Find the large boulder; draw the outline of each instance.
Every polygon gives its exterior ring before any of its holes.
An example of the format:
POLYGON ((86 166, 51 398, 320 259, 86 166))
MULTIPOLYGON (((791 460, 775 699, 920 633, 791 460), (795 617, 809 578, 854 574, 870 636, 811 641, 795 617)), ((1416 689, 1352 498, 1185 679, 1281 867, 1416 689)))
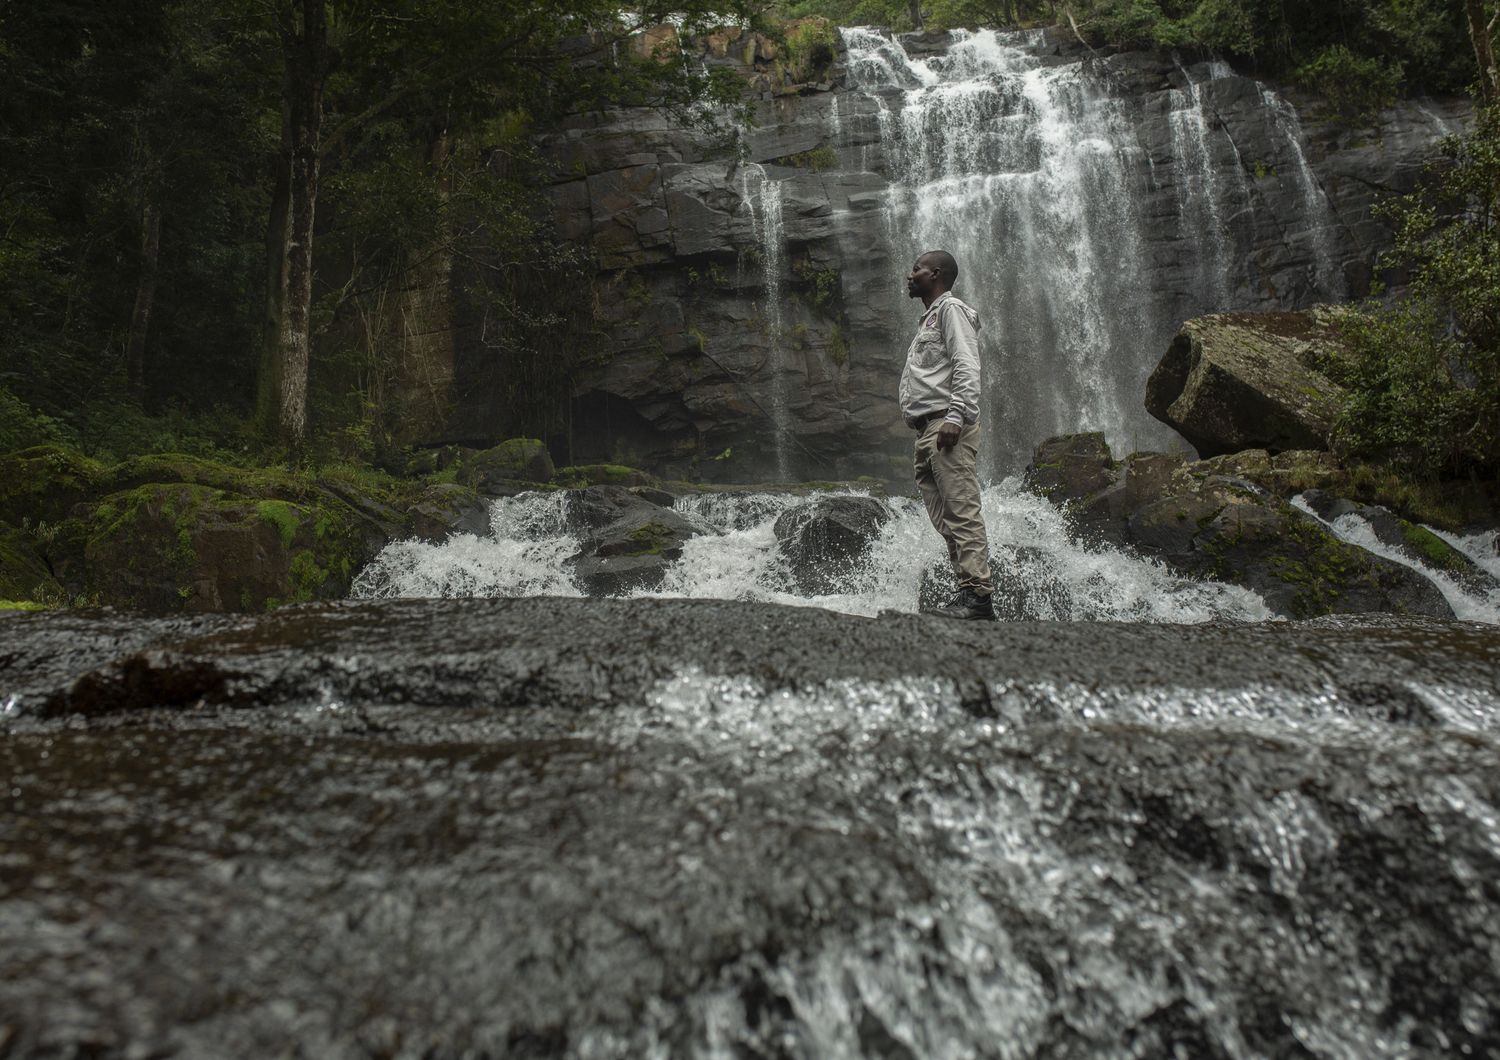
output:
MULTIPOLYGON (((1263 451, 1190 463, 1169 454, 1139 453, 1113 464, 1113 475, 1101 485, 1099 477, 1078 476, 1072 489, 1056 485, 1044 495, 1067 506, 1078 535, 1123 546, 1189 576, 1245 586, 1258 593, 1270 609, 1283 616, 1300 618, 1333 613, 1387 612, 1452 618, 1453 611, 1433 583, 1412 569, 1340 540, 1322 523, 1237 472, 1249 471, 1270 459, 1263 451)), ((1038 449, 1039 457, 1051 457, 1060 452, 1094 452, 1087 435, 1077 442, 1051 438, 1038 449)), ((1045 482, 1048 469, 1028 469, 1027 481, 1045 482)))
POLYGON ((302 503, 276 499, 255 499, 207 486, 179 482, 148 484, 107 496, 96 506, 87 524, 86 563, 88 592, 106 603, 155 611, 259 611, 282 603, 344 597, 354 574, 370 554, 360 520, 349 507, 330 497, 302 503))
POLYGON ((1273 453, 1297 449, 1324 449, 1338 408, 1341 389, 1315 367, 1322 356, 1340 343, 1331 310, 1319 309, 1306 312, 1214 314, 1185 322, 1148 381, 1145 405, 1150 414, 1175 428, 1206 457, 1259 447, 1273 453))
POLYGON ((549 483, 556 471, 545 445, 539 439, 513 438, 491 448, 474 453, 463 461, 458 474, 459 482, 484 494, 495 496, 511 495, 531 484, 549 483))
POLYGON ((787 576, 797 591, 806 594, 828 594, 846 587, 892 514, 886 504, 872 497, 847 495, 823 496, 810 504, 789 509, 777 518, 773 528, 784 562, 787 576))
POLYGON ((614 596, 633 591, 651 591, 661 586, 673 562, 681 556, 684 543, 695 536, 717 532, 703 520, 659 504, 622 486, 601 486, 569 492, 564 505, 565 519, 568 529, 585 535, 579 552, 567 560, 576 584, 590 596, 614 596))

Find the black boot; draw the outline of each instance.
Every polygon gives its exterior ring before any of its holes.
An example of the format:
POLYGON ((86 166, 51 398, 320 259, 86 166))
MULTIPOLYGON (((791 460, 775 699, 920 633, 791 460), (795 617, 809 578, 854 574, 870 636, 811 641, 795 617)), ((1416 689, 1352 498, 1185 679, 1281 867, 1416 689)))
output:
POLYGON ((969 588, 960 589, 947 604, 929 613, 942 617, 965 620, 995 620, 996 616, 991 595, 982 595, 969 588))

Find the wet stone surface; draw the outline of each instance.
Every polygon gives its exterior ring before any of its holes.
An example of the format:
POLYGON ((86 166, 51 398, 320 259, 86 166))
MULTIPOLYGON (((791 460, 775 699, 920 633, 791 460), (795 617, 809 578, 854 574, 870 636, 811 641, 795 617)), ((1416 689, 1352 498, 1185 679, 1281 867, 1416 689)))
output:
POLYGON ((0 618, 0 953, 0 1056, 188 1056, 1489 1056, 1499 1050, 1500 943, 1500 632, 1473 624, 1354 621, 1194 627, 1017 623, 978 627, 902 615, 867 620, 806 609, 715 602, 524 600, 351 603, 213 621, 74 614, 0 618))

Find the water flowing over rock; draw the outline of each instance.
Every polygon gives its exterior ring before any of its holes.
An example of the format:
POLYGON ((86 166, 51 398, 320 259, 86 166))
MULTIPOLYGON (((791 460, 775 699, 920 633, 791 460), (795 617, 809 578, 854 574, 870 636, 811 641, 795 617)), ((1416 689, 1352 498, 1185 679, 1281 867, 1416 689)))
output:
MULTIPOLYGON (((1097 429, 1118 449, 1170 448, 1176 436, 1139 406, 1147 378, 1181 322, 1213 311, 1293 311, 1365 292, 1390 231, 1370 208, 1384 193, 1409 189, 1436 141, 1465 122, 1465 104, 1422 100, 1384 112, 1372 136, 1300 117, 1290 98, 1220 63, 1185 63, 1155 52, 1092 57, 1066 34, 966 32, 894 39, 876 31, 849 29, 825 90, 763 100, 741 164, 709 157, 707 146, 645 111, 579 117, 542 145, 554 164, 558 212, 569 233, 598 251, 606 356, 580 378, 571 443, 578 461, 623 460, 672 475, 716 481, 901 475, 909 439, 894 411, 894 389, 913 316, 899 283, 917 254, 938 244, 955 251, 963 271, 958 289, 984 316, 981 344, 986 378, 984 468, 995 479, 1022 468, 1040 437, 1097 429)), ((702 61, 734 65, 729 52, 702 61)))
POLYGON ((1254 591, 1274 613, 1291 617, 1338 613, 1383 612, 1448 617, 1455 613, 1439 587, 1427 573, 1340 539, 1301 509, 1274 495, 1252 481, 1234 474, 1233 457, 1190 462, 1169 454, 1139 453, 1115 462, 1098 434, 1049 439, 1040 446, 1025 479, 1055 503, 1066 504, 1074 530, 1086 540, 1101 540, 1162 562, 1184 575, 1244 586, 1254 591))
POLYGON ((1316 367, 1342 346, 1331 311, 1322 312, 1212 315, 1186 322, 1147 382, 1145 407, 1154 417, 1174 427, 1206 457, 1260 448, 1273 453, 1291 450, 1326 448, 1343 391, 1316 367))
POLYGON ((0 977, 3 1047, 14 1056, 745 1056, 1488 1056, 1500 1049, 1494 879, 1500 871, 1500 644, 1493 630, 1450 623, 1278 623, 1254 626, 963 625, 905 615, 868 620, 804 608, 708 602, 540 600, 370 602, 188 620, 71 613, 0 617, 7 650, 0 659, 1 951, 17 974, 0 977))
MULTIPOLYGON (((907 499, 878 499, 856 494, 714 493, 684 495, 673 502, 675 512, 714 529, 680 541, 680 553, 651 563, 653 583, 607 588, 579 578, 576 558, 592 531, 580 527, 574 513, 589 490, 578 494, 531 494, 495 501, 488 535, 456 534, 440 545, 417 541, 394 542, 357 576, 353 594, 360 597, 493 596, 611 594, 788 603, 872 616, 885 611, 915 612, 923 592, 944 592, 949 560, 920 503, 907 499), (855 518, 835 531, 818 514, 846 509, 855 518), (836 540, 803 539, 799 529, 821 526, 836 540), (856 562, 843 553, 867 541, 856 562)), ((1224 619, 1258 622, 1272 615, 1257 595, 1245 589, 1185 576, 1121 550, 1071 540, 1063 511, 1010 483, 982 491, 994 562, 1004 571, 1005 595, 996 603, 1013 619, 1134 620, 1193 623, 1224 619)), ((631 508, 633 526, 660 519, 661 509, 631 508)), ((618 509, 604 504, 599 519, 618 509)))
POLYGON ((892 517, 889 508, 876 498, 851 496, 820 497, 811 505, 789 509, 776 518, 772 528, 791 578, 798 591, 810 595, 829 593, 854 581, 882 527, 892 517))

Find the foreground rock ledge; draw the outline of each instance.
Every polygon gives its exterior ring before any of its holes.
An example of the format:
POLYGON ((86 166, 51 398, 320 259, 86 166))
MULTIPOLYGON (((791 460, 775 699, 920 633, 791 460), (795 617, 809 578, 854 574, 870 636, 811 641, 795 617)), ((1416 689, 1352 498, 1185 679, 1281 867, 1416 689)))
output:
POLYGON ((0 618, 0 707, 19 695, 21 711, 0 712, 0 954, 0 1055, 389 1057, 732 1055, 750 1057, 990 1055, 1001 1040, 1032 1056, 1306 1056, 1302 1034, 1373 1056, 1396 1035, 1405 1055, 1497 1055, 1500 984, 1493 962, 1500 903, 1480 882, 1500 875, 1492 822, 1500 796, 1500 630, 1446 622, 1181 627, 1024 623, 977 627, 912 616, 863 619, 808 609, 716 602, 527 599, 311 605, 257 618, 60 613, 0 618))
MULTIPOLYGON (((1348 646, 1358 667, 1377 667, 1391 685, 1420 672, 1422 659, 1389 654, 1363 631, 1379 619, 1329 626, 1293 623, 1235 626, 1166 626, 1120 623, 955 623, 922 615, 886 614, 872 620, 811 608, 729 601, 526 599, 360 601, 292 607, 264 616, 148 616, 110 612, 18 613, 0 616, 7 651, 0 658, 0 704, 13 699, 13 717, 98 716, 151 708, 250 707, 335 701, 432 706, 585 708, 630 702, 687 669, 753 679, 770 688, 805 687, 835 680, 940 679, 978 713, 989 711, 993 687, 1017 682, 1134 688, 1163 683, 1213 689, 1261 684, 1302 690, 1340 680, 1340 670, 1325 663, 1327 640, 1348 646), (1300 646, 1311 639, 1321 646, 1305 656, 1300 646), (1274 669, 1263 664, 1269 652, 1279 659, 1274 669)), ((1391 627, 1433 631, 1465 650, 1446 662, 1479 686, 1500 693, 1500 631, 1451 622, 1391 627)))

